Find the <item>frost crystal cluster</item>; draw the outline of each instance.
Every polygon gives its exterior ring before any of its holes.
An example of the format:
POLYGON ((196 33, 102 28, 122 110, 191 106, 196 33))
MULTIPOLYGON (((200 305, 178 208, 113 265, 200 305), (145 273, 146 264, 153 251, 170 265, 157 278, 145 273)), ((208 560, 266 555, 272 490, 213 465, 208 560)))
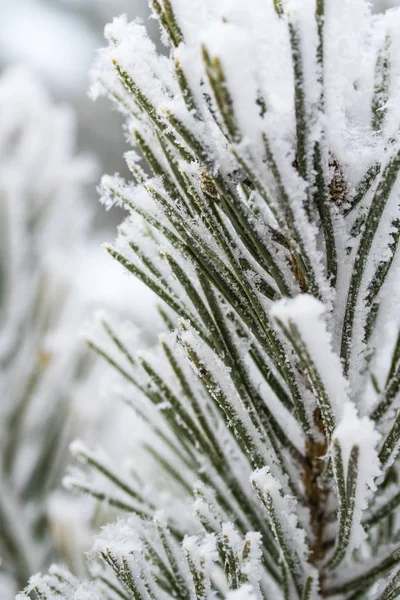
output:
POLYGON ((105 206, 120 203, 129 212, 115 243, 106 248, 115 259, 156 293, 169 332, 160 337, 160 353, 140 354, 129 342, 126 328, 103 318, 100 332, 89 342, 121 375, 118 393, 150 431, 146 449, 157 467, 145 474, 114 464, 110 458, 77 442, 72 449, 87 471, 67 482, 119 510, 121 517, 98 536, 91 554, 93 580, 81 582, 56 566, 48 576, 32 578, 26 593, 33 589, 41 600, 190 600, 316 600, 321 598, 391 600, 400 595, 399 467, 396 460, 400 442, 399 388, 400 384, 399 243, 400 91, 400 11, 374 17, 366 0, 152 0, 152 8, 161 25, 167 52, 159 54, 140 23, 118 18, 105 29, 109 46, 101 52, 94 73, 93 95, 107 94, 126 117, 126 134, 134 149, 125 155, 133 180, 105 176, 101 186, 105 206))
MULTIPOLYGON (((48 502, 49 494, 58 482, 65 467, 71 399, 86 382, 86 372, 92 360, 77 342, 75 331, 83 315, 69 294, 73 281, 73 256, 82 250, 83 237, 88 215, 82 199, 90 171, 88 160, 74 156, 74 130, 70 112, 64 108, 54 106, 32 75, 23 68, 14 68, 5 72, 0 80, 0 558, 0 598, 11 600, 37 569, 47 568, 54 558, 54 530, 58 523, 49 521, 48 502)), ((64 550, 68 544, 68 534, 63 534, 64 550)))

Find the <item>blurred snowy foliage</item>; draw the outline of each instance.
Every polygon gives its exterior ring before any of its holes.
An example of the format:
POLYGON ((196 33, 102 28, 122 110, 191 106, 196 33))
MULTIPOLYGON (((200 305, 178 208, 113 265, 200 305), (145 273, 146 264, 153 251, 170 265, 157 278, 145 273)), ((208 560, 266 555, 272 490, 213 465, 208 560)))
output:
POLYGON ((78 333, 95 308, 101 305, 129 318, 141 328, 146 321, 147 337, 140 337, 141 346, 154 343, 157 318, 154 303, 146 289, 116 272, 109 257, 101 251, 100 238, 88 240, 93 201, 88 198, 88 187, 94 185, 97 167, 91 157, 75 154, 75 118, 67 107, 54 105, 42 87, 27 68, 13 67, 5 71, 0 80, 0 458, 0 592, 2 600, 10 600, 34 572, 47 568, 57 557, 77 573, 84 573, 83 551, 89 547, 91 526, 107 518, 95 515, 92 502, 76 504, 62 492, 52 493, 59 486, 69 456, 68 445, 72 436, 84 435, 86 439, 94 439, 107 421, 107 430, 101 439, 107 448, 116 444, 106 438, 117 430, 124 415, 122 408, 115 419, 107 394, 101 395, 102 370, 78 333))
MULTIPOLYGON (((146 21, 148 14, 147 0, 118 0, 118 2, 101 0, 0 0, 0 69, 12 63, 22 63, 27 65, 43 79, 55 99, 71 104, 77 114, 77 149, 95 153, 103 171, 125 173, 125 166, 121 157, 126 147, 120 132, 122 122, 118 115, 109 111, 106 102, 94 105, 87 96, 89 68, 94 59, 96 49, 101 46, 104 26, 115 14, 114 9, 118 12, 126 12, 131 19, 138 15, 146 21)), ((94 200, 94 225, 99 228, 113 228, 121 219, 116 212, 105 220, 103 211, 99 210, 94 186, 88 192, 88 196, 94 200)), ((157 30, 154 23, 153 31, 157 30)))
POLYGON ((398 0, 373 0, 372 3, 374 10, 378 12, 382 12, 398 6, 400 5, 400 1, 398 0))
MULTIPOLYGON (((27 69, 11 68, 2 75, 0 82, 0 387, 0 542, 2 597, 10 600, 29 574, 46 566, 54 554, 55 540, 51 534, 54 524, 48 517, 47 506, 50 492, 59 482, 66 460, 66 445, 72 430, 78 430, 79 412, 73 414, 73 403, 95 386, 90 381, 93 360, 75 333, 85 315, 81 297, 77 296, 74 281, 77 265, 82 256, 90 213, 86 200, 86 190, 96 174, 92 158, 74 155, 75 133, 73 115, 64 107, 56 107, 27 69)), ((72 530, 64 544, 75 543, 72 530)))

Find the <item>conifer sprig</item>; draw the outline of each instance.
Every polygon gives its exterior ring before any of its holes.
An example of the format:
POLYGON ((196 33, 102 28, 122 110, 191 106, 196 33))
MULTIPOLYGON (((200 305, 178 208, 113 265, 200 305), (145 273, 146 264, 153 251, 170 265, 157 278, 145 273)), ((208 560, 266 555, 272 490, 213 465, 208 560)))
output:
POLYGON ((280 2, 252 0, 250 9, 242 2, 183 5, 180 1, 154 0, 153 9, 170 41, 170 57, 160 56, 140 25, 119 18, 105 30, 110 42, 93 77, 127 116, 127 130, 140 156, 127 154, 135 184, 104 176, 102 190, 105 204, 122 203, 129 214, 114 245, 106 245, 111 256, 158 294, 169 333, 161 340, 161 355, 138 356, 124 341, 123 328, 105 325, 101 338, 89 341, 118 371, 134 409, 153 433, 147 448, 163 474, 163 488, 172 491, 175 507, 155 485, 141 491, 128 475, 126 483, 103 463, 90 462, 113 486, 93 491, 114 505, 128 503, 127 494, 138 503, 133 520, 110 527, 96 545, 93 553, 107 564, 105 582, 114 572, 110 594, 140 600, 167 598, 297 600, 325 598, 394 598, 398 587, 398 470, 396 458, 400 440, 397 407, 399 385, 399 318, 393 314, 394 281, 398 268, 398 172, 400 168, 393 75, 399 68, 387 17, 372 18, 365 2, 280 2), (188 520, 182 506, 189 490, 193 490, 193 512, 188 520), (363 52, 365 73, 359 76, 359 56, 352 40, 355 36, 363 52), (157 516, 149 517, 158 508, 164 510, 165 528, 157 516), (348 54, 344 55, 338 39, 348 40, 348 54), (395 339, 380 332, 394 326, 395 339), (358 111, 360 102, 370 110, 358 111))

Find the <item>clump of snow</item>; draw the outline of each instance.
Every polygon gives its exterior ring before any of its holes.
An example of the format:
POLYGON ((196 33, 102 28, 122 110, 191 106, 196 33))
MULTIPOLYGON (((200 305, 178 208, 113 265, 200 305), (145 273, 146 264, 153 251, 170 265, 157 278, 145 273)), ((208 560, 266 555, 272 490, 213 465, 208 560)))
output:
MULTIPOLYGON (((251 480, 254 486, 263 494, 268 494, 272 499, 274 509, 276 516, 284 535, 285 541, 290 547, 295 549, 300 560, 304 563, 307 561, 308 553, 307 547, 305 541, 305 531, 298 527, 298 517, 296 513, 297 499, 293 496, 282 494, 282 485, 271 473, 269 467, 265 467, 252 473, 251 480)), ((271 525, 272 529, 275 526, 271 525)))
POLYGON ((359 547, 367 537, 361 524, 363 513, 368 507, 372 492, 376 491, 376 481, 381 474, 380 462, 378 457, 377 446, 381 437, 371 420, 367 416, 360 418, 354 405, 347 401, 343 407, 343 415, 333 435, 333 439, 338 441, 341 447, 344 469, 346 478, 349 458, 353 446, 359 447, 356 491, 351 534, 348 551, 348 555, 355 549, 359 547))
POLYGON ((211 60, 215 57, 220 59, 224 74, 227 79, 227 86, 232 96, 235 117, 237 117, 241 132, 245 132, 245 135, 257 140, 260 134, 260 127, 261 123, 257 112, 248 108, 254 106, 257 99, 257 87, 253 72, 248 65, 255 65, 254 46, 248 44, 248 33, 236 25, 228 23, 215 23, 204 33, 202 41, 210 55, 211 60))
POLYGON ((250 584, 245 584, 236 590, 230 592, 226 596, 226 600, 256 600, 258 596, 253 588, 250 584))
POLYGON ((348 398, 348 383, 344 377, 340 358, 333 349, 332 336, 327 327, 326 318, 327 311, 323 304, 312 296, 304 294, 291 299, 284 299, 272 305, 271 314, 289 328, 291 324, 295 325, 315 367, 326 389, 336 420, 340 420, 343 415, 344 406, 348 398))

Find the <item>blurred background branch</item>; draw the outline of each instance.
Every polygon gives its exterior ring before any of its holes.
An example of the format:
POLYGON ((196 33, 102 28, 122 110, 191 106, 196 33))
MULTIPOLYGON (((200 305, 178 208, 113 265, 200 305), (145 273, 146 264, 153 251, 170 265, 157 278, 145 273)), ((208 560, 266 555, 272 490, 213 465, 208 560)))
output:
MULTIPOLYGON (((127 173, 122 156, 125 148, 120 131, 121 119, 118 113, 110 113, 106 100, 94 103, 87 97, 88 73, 95 57, 96 50, 103 45, 103 31, 105 24, 118 14, 125 13, 131 18, 139 17, 147 22, 149 14, 147 0, 48 0, 2 0, 0 11, 0 71, 12 63, 23 63, 34 71, 48 88, 56 101, 66 102, 74 108, 77 116, 77 149, 95 153, 100 165, 100 172, 119 172, 123 175, 127 173)), ((95 186, 91 187, 91 197, 95 212, 94 228, 112 227, 121 221, 121 214, 117 211, 105 218, 103 209, 97 206, 95 186)), ((157 35, 156 21, 150 22, 150 29, 157 35)))

